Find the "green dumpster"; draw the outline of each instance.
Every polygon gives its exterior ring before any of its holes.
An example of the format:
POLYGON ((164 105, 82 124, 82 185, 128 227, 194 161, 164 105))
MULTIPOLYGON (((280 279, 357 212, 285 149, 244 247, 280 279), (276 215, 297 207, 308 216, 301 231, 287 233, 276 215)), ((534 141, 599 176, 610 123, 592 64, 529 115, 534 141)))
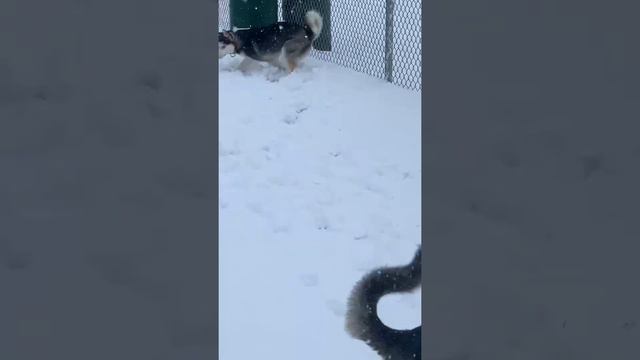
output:
POLYGON ((304 21, 304 15, 309 10, 316 10, 323 18, 323 28, 321 33, 314 43, 313 47, 317 50, 326 51, 331 51, 331 7, 330 0, 282 0, 282 7, 283 20, 302 24, 304 21))
POLYGON ((230 0, 229 4, 230 10, 230 23, 232 28, 247 28, 267 26, 278 21, 278 4, 277 0, 230 0))

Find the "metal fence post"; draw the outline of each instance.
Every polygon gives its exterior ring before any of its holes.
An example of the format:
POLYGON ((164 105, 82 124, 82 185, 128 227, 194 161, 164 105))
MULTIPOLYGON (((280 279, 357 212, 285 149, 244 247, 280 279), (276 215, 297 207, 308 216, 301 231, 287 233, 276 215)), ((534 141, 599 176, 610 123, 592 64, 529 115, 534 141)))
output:
POLYGON ((394 0, 386 0, 385 9, 385 44, 384 53, 385 71, 385 77, 388 82, 393 82, 393 62, 394 38, 393 40, 394 32, 394 0))

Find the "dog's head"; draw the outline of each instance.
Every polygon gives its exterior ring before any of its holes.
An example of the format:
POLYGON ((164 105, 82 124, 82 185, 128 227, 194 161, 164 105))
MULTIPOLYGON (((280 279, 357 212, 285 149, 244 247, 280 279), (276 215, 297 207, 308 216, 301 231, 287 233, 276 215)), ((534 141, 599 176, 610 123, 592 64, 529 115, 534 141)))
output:
POLYGON ((219 32, 218 42, 219 44, 218 53, 219 51, 219 59, 220 59, 227 55, 231 54, 236 53, 237 49, 237 41, 236 37, 234 33, 230 31, 219 32))

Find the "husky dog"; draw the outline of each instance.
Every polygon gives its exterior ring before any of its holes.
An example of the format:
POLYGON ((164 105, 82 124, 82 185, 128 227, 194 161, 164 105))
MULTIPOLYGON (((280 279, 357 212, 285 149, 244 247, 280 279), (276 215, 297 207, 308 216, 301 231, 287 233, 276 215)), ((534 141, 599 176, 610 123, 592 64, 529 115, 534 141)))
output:
POLYGON ((256 61, 265 62, 285 70, 290 73, 295 70, 303 59, 309 54, 313 42, 321 33, 323 25, 323 20, 320 14, 314 10, 310 10, 305 15, 304 26, 289 22, 280 22, 263 27, 219 32, 219 58, 232 54, 239 54, 256 61))
POLYGON ((355 286, 348 301, 348 309, 346 317, 346 330, 352 337, 364 341, 384 359, 399 360, 421 360, 421 325, 411 330, 398 330, 387 327, 380 319, 377 314, 377 303, 382 296, 395 292, 409 292, 421 285, 421 246, 416 252, 412 261, 407 265, 395 267, 384 267, 372 271, 362 278, 355 286))

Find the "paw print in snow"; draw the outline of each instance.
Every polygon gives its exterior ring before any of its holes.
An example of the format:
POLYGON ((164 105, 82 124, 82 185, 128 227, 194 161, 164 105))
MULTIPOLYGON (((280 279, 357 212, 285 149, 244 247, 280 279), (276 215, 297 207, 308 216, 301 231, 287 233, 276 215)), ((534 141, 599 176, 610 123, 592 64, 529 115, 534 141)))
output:
POLYGON ((285 124, 292 125, 297 123, 298 121, 298 116, 296 115, 285 115, 285 116, 282 120, 285 124))
POLYGON ((319 282, 317 274, 305 274, 300 277, 302 284, 307 287, 313 287, 317 286, 319 282))

